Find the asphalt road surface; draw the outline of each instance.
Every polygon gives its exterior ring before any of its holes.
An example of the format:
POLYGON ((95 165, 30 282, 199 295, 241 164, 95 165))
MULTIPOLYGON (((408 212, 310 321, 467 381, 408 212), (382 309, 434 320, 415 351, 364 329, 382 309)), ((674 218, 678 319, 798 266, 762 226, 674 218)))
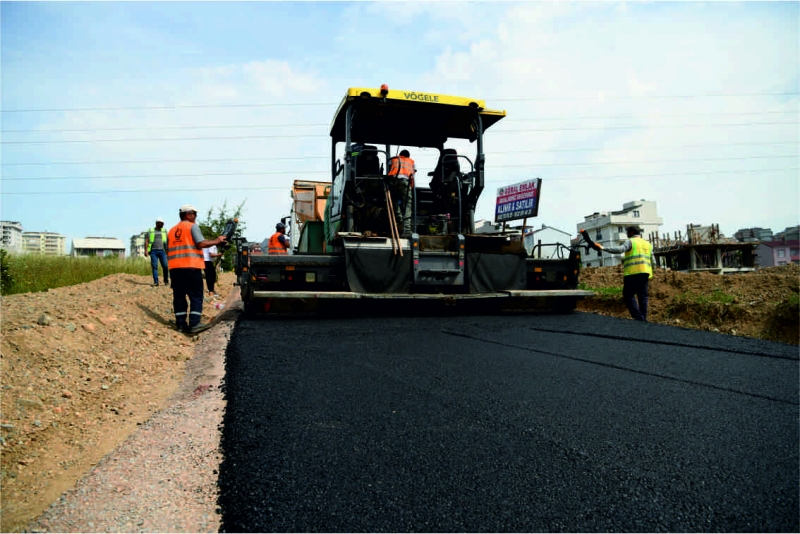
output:
POLYGON ((799 532, 799 368, 798 347, 580 313, 565 315, 461 317, 383 317, 271 320, 242 319, 236 328, 227 352, 225 393, 228 407, 224 418, 220 482, 223 531, 383 532, 688 531, 799 532))

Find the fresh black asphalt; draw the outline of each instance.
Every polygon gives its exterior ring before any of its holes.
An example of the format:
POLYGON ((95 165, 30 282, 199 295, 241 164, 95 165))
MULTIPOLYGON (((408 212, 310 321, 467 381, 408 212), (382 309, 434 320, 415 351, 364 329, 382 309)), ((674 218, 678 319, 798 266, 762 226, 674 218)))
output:
POLYGON ((600 532, 752 532, 799 532, 799 370, 798 347, 581 313, 562 315, 531 315, 448 317, 370 317, 239 320, 226 355, 225 395, 227 403, 222 432, 224 458, 219 477, 224 532, 535 532, 539 531, 600 532))

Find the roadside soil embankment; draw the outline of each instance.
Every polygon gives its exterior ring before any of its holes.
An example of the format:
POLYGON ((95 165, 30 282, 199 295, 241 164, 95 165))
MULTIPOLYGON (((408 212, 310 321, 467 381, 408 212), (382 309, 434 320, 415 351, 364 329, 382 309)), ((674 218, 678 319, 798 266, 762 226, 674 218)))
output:
MULTIPOLYGON (((173 404, 187 373, 187 366, 201 351, 204 339, 213 331, 189 338, 173 329, 172 290, 166 286, 153 287, 150 276, 117 274, 87 283, 36 293, 27 293, 0 297, 2 312, 0 351, 2 386, 0 390, 0 532, 20 531, 69 489, 95 465, 156 414, 173 404)), ((205 300, 203 323, 226 311, 215 307, 239 296, 232 273, 222 273, 216 287, 218 298, 205 300)), ((132 475, 141 467, 130 465, 132 475)))
MULTIPOLYGON (((800 309, 798 295, 800 284, 800 266, 792 264, 785 266, 761 269, 754 272, 723 275, 707 273, 683 273, 658 269, 650 283, 648 321, 659 323, 800 345, 800 309)), ((581 283, 596 291, 596 296, 579 303, 577 310, 619 317, 630 317, 621 297, 623 275, 622 266, 582 269, 580 277, 581 283)))

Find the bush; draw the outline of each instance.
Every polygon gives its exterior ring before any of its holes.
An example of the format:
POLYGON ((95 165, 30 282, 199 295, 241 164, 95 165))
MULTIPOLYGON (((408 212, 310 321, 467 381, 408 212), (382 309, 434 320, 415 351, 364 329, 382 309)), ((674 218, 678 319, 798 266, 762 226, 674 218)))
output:
POLYGON ((7 251, 3 249, 0 249, 0 294, 6 294, 14 284, 14 279, 10 265, 10 257, 7 251))
MULTIPOLYGON (((239 220, 234 238, 241 237, 246 225, 241 218, 242 209, 246 201, 244 201, 233 210, 229 211, 226 201, 218 210, 217 215, 214 215, 214 207, 210 208, 205 218, 197 221, 203 234, 206 239, 212 239, 222 234, 228 220, 234 218, 239 220)), ((229 245, 224 247, 218 247, 218 252, 222 253, 220 264, 225 271, 229 271, 233 270, 234 257, 236 256, 235 247, 229 245)))

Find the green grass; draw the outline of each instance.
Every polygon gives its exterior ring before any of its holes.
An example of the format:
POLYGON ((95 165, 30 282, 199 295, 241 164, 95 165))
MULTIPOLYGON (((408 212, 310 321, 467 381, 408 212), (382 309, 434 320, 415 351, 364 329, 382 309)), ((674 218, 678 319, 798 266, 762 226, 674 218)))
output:
POLYGON ((733 303, 736 297, 719 289, 714 289, 711 294, 699 294, 688 291, 682 293, 675 298, 676 301, 681 301, 689 303, 701 304, 720 303, 724 304, 733 303))
POLYGON ((591 287, 584 283, 579 283, 578 288, 583 290, 592 291, 596 293, 595 297, 608 298, 618 298, 622 296, 623 287, 591 287))
POLYGON ((783 321, 789 324, 797 325, 798 317, 800 317, 800 294, 794 292, 790 294, 788 298, 776 304, 775 311, 775 321, 783 321))
POLYGON ((7 295, 30 292, 40 292, 55 288, 89 282, 112 274, 123 273, 139 275, 150 275, 152 272, 149 258, 120 259, 116 257, 101 258, 97 257, 83 258, 74 258, 66 256, 48 256, 35 254, 3 255, 2 260, 3 277, 2 294, 7 295))

